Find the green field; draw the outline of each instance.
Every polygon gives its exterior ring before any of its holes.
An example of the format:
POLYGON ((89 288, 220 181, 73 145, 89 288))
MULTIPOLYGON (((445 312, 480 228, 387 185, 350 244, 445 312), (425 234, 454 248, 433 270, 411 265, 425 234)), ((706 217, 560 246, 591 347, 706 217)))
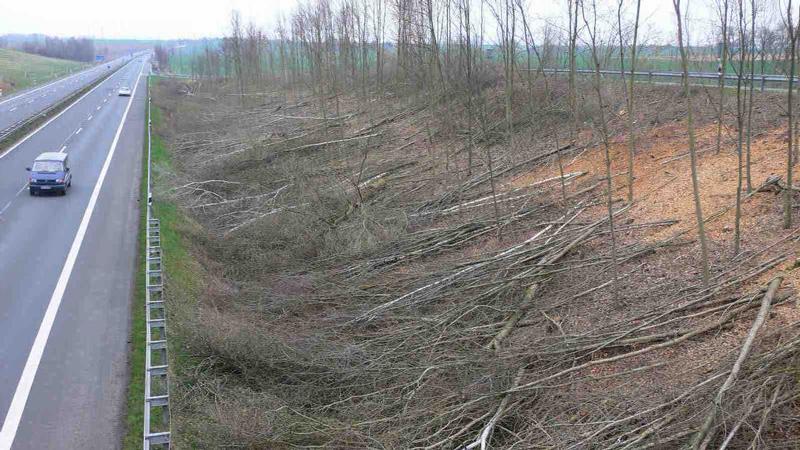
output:
POLYGON ((87 66, 85 63, 44 57, 8 49, 0 49, 0 88, 4 96, 16 91, 41 84, 79 70, 87 66))

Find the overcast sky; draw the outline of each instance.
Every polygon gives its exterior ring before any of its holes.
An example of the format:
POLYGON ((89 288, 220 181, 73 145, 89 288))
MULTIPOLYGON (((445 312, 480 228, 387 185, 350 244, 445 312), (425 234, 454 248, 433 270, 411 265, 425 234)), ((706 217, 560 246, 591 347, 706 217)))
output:
MULTIPOLYGON (((151 39, 194 38, 221 36, 226 32, 231 10, 240 10, 245 21, 252 19, 260 26, 270 25, 279 12, 289 13, 298 0, 65 0, 0 0, 0 34, 13 33, 39 33, 61 36, 85 36, 99 38, 128 38, 151 39)), ((674 14, 671 0, 642 0, 642 30, 652 40, 672 40, 674 33, 674 14)), ((566 0, 529 0, 532 17, 555 19, 561 16, 564 22, 566 0)), ((695 30, 704 29, 714 13, 710 6, 714 0, 688 0, 695 30)), ((607 8, 616 4, 616 0, 597 0, 607 8)), ((635 1, 627 0, 629 13, 632 17, 635 1)), ((770 3, 775 0, 759 0, 759 3, 770 3)), ((696 32, 693 38, 701 38, 696 32)))
POLYGON ((222 35, 226 30, 231 10, 239 10, 244 18, 258 18, 257 23, 266 24, 280 11, 289 12, 297 0, 77 0, 0 0, 0 34, 15 33, 38 33, 61 36, 86 36, 98 38, 130 38, 151 39, 196 38, 222 35))

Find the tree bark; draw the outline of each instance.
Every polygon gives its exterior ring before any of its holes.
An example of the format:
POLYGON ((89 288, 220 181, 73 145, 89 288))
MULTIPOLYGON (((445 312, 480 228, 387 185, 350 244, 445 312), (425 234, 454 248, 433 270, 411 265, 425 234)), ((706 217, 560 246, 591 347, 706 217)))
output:
POLYGON ((688 59, 683 40, 683 26, 680 5, 680 0, 672 0, 676 15, 679 47, 681 56, 681 62, 683 73, 684 94, 686 98, 687 106, 687 123, 689 139, 689 148, 694 201, 698 232, 701 249, 702 271, 704 285, 707 289, 710 277, 706 236, 701 202, 700 197, 700 190, 697 172, 697 158, 695 146, 695 139, 693 117, 693 111, 691 99, 691 93, 688 76, 688 59))
POLYGON ((630 75, 628 91, 628 127, 629 131, 628 142, 628 196, 627 200, 629 204, 633 202, 634 192, 634 160, 636 147, 635 124, 634 110, 635 106, 634 93, 634 77, 636 61, 636 50, 637 42, 641 0, 637 0, 636 13, 636 18, 634 23, 633 38, 631 49, 631 60, 630 75))
MULTIPOLYGON (((787 148, 787 166, 786 171, 787 185, 792 187, 793 152, 793 82, 795 71, 796 45, 797 35, 793 21, 792 0, 788 0, 787 13, 787 20, 789 37, 790 53, 790 63, 788 87, 787 100, 787 119, 788 137, 787 148)), ((784 192, 784 228, 787 229, 792 226, 792 190, 787 188, 784 192)))
POLYGON ((721 135, 723 122, 725 85, 725 76, 727 67, 728 41, 728 15, 729 5, 728 0, 722 0, 722 16, 721 20, 722 24, 722 50, 718 84, 719 94, 718 123, 716 141, 716 153, 720 153, 721 143, 721 135))

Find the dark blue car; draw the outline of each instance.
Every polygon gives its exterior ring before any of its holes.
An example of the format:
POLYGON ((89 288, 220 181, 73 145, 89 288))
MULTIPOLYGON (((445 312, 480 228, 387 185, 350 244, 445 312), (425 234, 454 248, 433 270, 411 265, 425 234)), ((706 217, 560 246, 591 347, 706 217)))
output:
POLYGON ((45 192, 56 192, 65 195, 69 187, 71 187, 72 176, 70 172, 68 157, 67 153, 50 152, 46 152, 41 154, 35 159, 32 167, 26 168, 30 172, 29 181, 29 191, 31 196, 45 192))

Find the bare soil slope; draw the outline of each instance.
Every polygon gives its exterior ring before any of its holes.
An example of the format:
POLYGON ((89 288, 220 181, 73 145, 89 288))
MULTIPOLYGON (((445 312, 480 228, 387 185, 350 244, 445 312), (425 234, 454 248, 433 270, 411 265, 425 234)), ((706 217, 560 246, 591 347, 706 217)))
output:
MULTIPOLYGON (((711 285, 702 286, 688 163, 684 100, 676 87, 641 87, 634 204, 625 205, 627 141, 622 91, 607 86, 612 147, 617 260, 612 262, 609 223, 604 204, 605 168, 590 99, 583 99, 583 130, 572 140, 562 105, 548 103, 563 94, 559 79, 535 93, 536 102, 518 101, 513 143, 506 142, 501 101, 490 90, 477 127, 468 128, 458 102, 388 94, 330 98, 330 116, 322 117, 314 100, 277 91, 240 101, 230 88, 161 80, 153 98, 164 116, 158 131, 170 148, 173 168, 157 175, 157 197, 178 205, 190 224, 181 230, 198 265, 199 298, 190 297, 172 280, 171 326, 180 343, 173 410, 178 440, 185 446, 271 448, 323 446, 329 448, 477 448, 483 441, 497 448, 674 448, 699 438, 719 447, 791 448, 797 440, 797 358, 800 354, 800 314, 795 303, 798 229, 782 230, 775 184, 747 196, 744 202, 742 253, 732 255, 733 208, 736 192, 735 131, 728 122, 722 152, 715 153, 714 97, 708 91, 697 90, 699 173, 713 265, 711 285), (722 389, 752 328, 756 337, 730 388, 722 389), (757 313, 769 307, 765 325, 758 327, 757 313)), ((753 189, 784 170, 786 141, 779 93, 759 93, 757 99, 751 155, 753 189)))

